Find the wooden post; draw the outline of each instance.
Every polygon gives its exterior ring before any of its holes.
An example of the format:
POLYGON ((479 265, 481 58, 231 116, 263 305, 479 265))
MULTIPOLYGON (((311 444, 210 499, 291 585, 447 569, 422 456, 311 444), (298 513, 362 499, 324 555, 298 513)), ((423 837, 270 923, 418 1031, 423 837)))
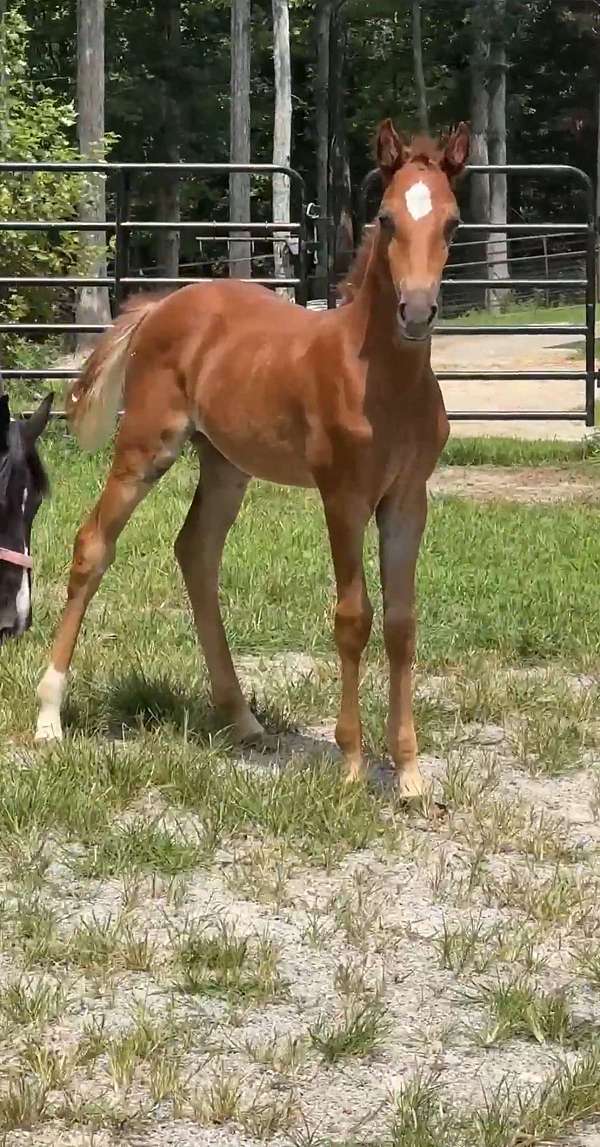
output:
MULTIPOLYGON (((291 159, 292 115, 291 61, 290 56, 289 15, 288 0, 272 0, 273 26, 273 43, 275 90, 273 145, 273 163, 289 167, 291 159)), ((282 174, 273 174, 272 197, 273 221, 290 222, 290 179, 282 174)), ((291 278, 292 264, 289 246, 284 236, 275 234, 273 238, 274 272, 277 277, 291 278)), ((280 293, 292 298, 292 289, 279 288, 280 293)))
POLYGON ((420 0, 412 0, 412 41, 414 78, 417 97, 417 120, 420 130, 426 133, 429 129, 427 93, 425 81, 423 59, 421 5, 420 0))
MULTIPOLYGON (((103 159, 104 119, 104 0, 77 0, 77 98, 79 147, 82 159, 98 161, 103 159)), ((111 317, 108 291, 107 287, 85 287, 78 290, 77 321, 81 323, 109 323, 111 317)), ((86 222, 105 221, 106 215, 105 178, 100 175, 90 175, 87 181, 86 192, 80 204, 80 220, 86 222)), ((82 233, 82 243, 90 249, 90 264, 85 272, 91 276, 106 277, 106 233, 100 231, 82 233)), ((78 338, 78 347, 88 349, 98 336, 83 335, 78 338)))
POLYGON ((329 214, 329 163, 330 141, 329 106, 330 40, 333 5, 333 0, 317 0, 315 27, 317 54, 317 64, 315 94, 316 119, 317 197, 321 215, 326 220, 318 226, 318 246, 317 263, 318 297, 322 298, 326 297, 328 280, 329 258, 328 218, 329 214))
MULTIPOLYGON (((251 0, 231 0, 231 69, 230 92, 230 162, 250 164, 250 136, 251 118, 250 95, 251 53, 251 0)), ((229 217, 231 222, 250 222, 250 174, 230 174, 229 185, 230 206, 229 217)), ((229 242, 230 277, 251 278, 251 246, 249 232, 240 232, 229 242)))
MULTIPOLYGON (((161 104, 162 118, 159 162, 178 163, 180 158, 179 145, 179 115, 176 95, 180 54, 181 37, 179 0, 157 0, 155 12, 160 39, 164 47, 161 83, 161 104)), ((158 178, 158 221, 180 222, 180 207, 179 178, 177 173, 165 172, 158 178)), ((157 260, 160 276, 177 278, 179 271, 180 233, 176 230, 162 230, 157 234, 157 260)))
MULTIPOLYGON (((506 45, 506 0, 493 0, 493 18, 490 51, 489 110, 489 150, 491 163, 501 165, 507 163, 506 130, 506 76, 507 68, 506 45)), ((490 279, 509 279, 507 232, 495 229, 507 222, 508 205, 507 200, 507 175, 495 173, 490 179, 490 220, 494 228, 490 236, 490 245, 493 259, 490 279)), ((500 311, 508 305, 509 297, 507 289, 496 290, 492 287, 488 293, 490 309, 500 311)))

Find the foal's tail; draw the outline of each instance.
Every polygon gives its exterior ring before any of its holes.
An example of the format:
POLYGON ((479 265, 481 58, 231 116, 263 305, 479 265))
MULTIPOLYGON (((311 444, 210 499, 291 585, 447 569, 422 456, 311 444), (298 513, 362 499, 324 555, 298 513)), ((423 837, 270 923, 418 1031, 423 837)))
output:
POLYGON ((70 426, 83 449, 94 451, 107 441, 114 427, 122 398, 129 355, 129 348, 133 335, 144 318, 161 300, 163 296, 143 294, 134 297, 126 303, 120 315, 102 335, 78 377, 68 388, 65 400, 65 409, 70 426))

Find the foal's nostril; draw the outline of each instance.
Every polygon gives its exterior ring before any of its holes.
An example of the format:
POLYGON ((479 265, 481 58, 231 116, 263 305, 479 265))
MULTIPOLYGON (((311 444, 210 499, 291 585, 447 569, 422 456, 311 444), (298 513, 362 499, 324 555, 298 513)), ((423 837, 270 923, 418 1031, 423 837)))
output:
POLYGON ((434 321, 437 315, 438 311, 438 306, 435 304, 431 307, 428 319, 428 325, 431 325, 434 321))
POLYGON ((404 323, 406 320, 406 303, 401 302, 399 306, 399 313, 402 320, 404 323))

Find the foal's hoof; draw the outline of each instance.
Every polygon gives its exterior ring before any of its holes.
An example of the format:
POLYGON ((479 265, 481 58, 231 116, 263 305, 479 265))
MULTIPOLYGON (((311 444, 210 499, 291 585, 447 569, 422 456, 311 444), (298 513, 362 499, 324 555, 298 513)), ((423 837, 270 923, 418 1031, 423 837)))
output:
POLYGON ((250 709, 241 718, 233 722, 229 727, 230 734, 235 743, 245 748, 264 752, 275 751, 279 745, 279 737, 267 733, 250 709))
POLYGON ((62 728, 60 719, 52 718, 45 718, 39 717, 34 739, 37 744, 49 743, 62 741, 63 737, 62 728))
POLYGON ((248 735, 238 739, 238 743, 244 748, 266 753, 275 752, 280 748, 280 738, 275 734, 270 734, 264 731, 248 735))
POLYGON ((423 778, 418 765, 415 764, 410 766, 406 766, 397 769, 395 775, 397 792, 400 799, 410 801, 426 801, 430 791, 423 778))

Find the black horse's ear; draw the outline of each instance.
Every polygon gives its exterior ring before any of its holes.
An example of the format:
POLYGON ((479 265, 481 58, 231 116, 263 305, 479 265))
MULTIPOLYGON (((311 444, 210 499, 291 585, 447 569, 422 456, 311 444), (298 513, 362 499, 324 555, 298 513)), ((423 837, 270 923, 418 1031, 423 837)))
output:
POLYGON ((27 419, 21 423, 21 432, 26 447, 31 448, 34 444, 47 425, 54 396, 55 395, 51 392, 41 401, 36 411, 27 419))
POLYGON ((8 396, 4 394, 0 394, 0 451, 5 452, 8 450, 9 431, 10 423, 10 416, 8 396))

